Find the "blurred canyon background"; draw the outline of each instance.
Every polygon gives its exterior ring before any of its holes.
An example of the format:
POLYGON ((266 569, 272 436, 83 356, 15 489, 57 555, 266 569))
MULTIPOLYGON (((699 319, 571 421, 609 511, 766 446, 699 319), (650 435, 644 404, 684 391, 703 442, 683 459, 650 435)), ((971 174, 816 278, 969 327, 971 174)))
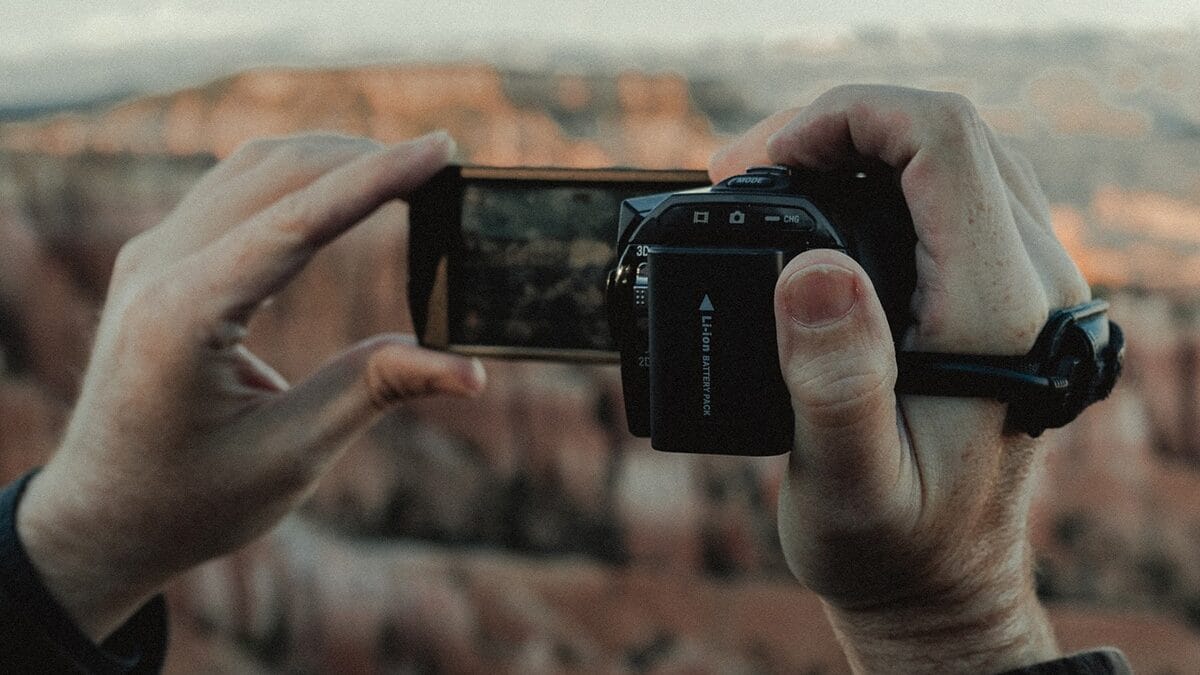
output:
MULTIPOLYGON (((962 92, 999 133, 1030 158, 1053 205, 1054 228, 1128 336, 1127 369, 1114 394, 1067 428, 1049 434, 1051 448, 1033 519, 1040 588, 1065 649, 1119 645, 1141 673, 1200 672, 1200 28, 1175 31, 905 32, 862 30, 835 40, 729 44, 629 66, 574 50, 547 51, 539 61, 443 60, 331 68, 259 68, 164 93, 6 108, 0 111, 0 467, 5 482, 46 461, 71 410, 115 255, 123 242, 159 221, 207 168, 251 138, 321 129, 396 141, 444 127, 459 141, 461 161, 495 165, 704 167, 710 152, 770 112, 809 101, 835 83, 880 82, 962 92)), ((348 451, 298 513, 258 543, 192 573, 170 590, 173 626, 169 672, 844 672, 848 669, 816 599, 792 580, 779 553, 773 510, 785 460, 663 455, 626 433, 616 368, 518 362, 489 362, 489 390, 476 401, 429 400, 398 409, 348 451)), ((250 345, 293 382, 357 339, 405 327, 403 207, 386 210, 330 247, 252 323, 250 345)))

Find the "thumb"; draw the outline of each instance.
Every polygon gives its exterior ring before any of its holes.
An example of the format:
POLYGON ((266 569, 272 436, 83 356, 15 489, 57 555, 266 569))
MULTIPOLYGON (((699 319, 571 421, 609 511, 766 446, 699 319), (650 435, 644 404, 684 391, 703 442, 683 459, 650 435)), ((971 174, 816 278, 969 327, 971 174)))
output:
POLYGON ((854 505, 854 510, 870 504, 882 506, 896 486, 902 462, 894 388, 896 379, 894 348, 885 313, 864 270, 850 257, 830 249, 806 250, 790 262, 781 275, 774 296, 781 369, 792 400, 795 417, 795 445, 788 482, 822 511, 835 504, 854 505))
POLYGON ((438 394, 447 394, 467 397, 480 394, 486 382, 485 372, 478 359, 425 349, 414 344, 411 336, 388 334, 373 337, 357 344, 333 359, 312 376, 275 400, 270 416, 281 437, 287 439, 279 448, 281 452, 319 463, 345 445, 385 412, 402 400, 438 394))

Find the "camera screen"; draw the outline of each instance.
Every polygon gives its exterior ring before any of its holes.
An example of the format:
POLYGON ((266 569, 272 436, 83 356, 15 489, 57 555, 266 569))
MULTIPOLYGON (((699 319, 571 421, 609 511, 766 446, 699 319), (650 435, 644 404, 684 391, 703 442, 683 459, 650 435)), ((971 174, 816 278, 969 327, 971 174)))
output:
POLYGON ((449 273, 452 302, 449 315, 451 343, 462 345, 494 345, 507 347, 613 351, 604 309, 604 280, 613 263, 620 203, 628 197, 655 192, 653 185, 549 185, 480 182, 466 185, 463 193, 461 219, 461 247, 452 259, 449 273))

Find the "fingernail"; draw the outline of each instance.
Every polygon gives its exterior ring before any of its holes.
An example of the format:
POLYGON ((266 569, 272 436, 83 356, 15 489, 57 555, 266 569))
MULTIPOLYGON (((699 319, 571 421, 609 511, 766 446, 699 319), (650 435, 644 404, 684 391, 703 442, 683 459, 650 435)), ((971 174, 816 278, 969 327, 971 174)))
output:
POLYGON ((475 394, 481 393, 486 385, 487 378, 486 372, 482 363, 479 358, 472 357, 471 362, 471 369, 466 381, 467 387, 475 394))
POLYGON ((466 369, 462 368, 462 363, 459 357, 453 357, 453 361, 448 363, 448 369, 442 377, 437 380, 434 388, 442 393, 468 398, 477 397, 483 390, 486 384, 486 373, 480 359, 472 357, 466 369))
POLYGON ((858 299, 857 277, 853 271, 836 265, 818 264, 794 272, 787 280, 784 288, 786 308, 793 320, 807 327, 814 328, 830 325, 848 315, 854 307, 858 299))

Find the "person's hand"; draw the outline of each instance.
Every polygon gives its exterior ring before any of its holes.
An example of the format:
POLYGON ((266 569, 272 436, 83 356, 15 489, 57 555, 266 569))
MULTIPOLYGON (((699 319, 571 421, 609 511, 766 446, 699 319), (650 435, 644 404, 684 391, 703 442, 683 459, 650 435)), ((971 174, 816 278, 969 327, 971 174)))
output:
POLYGON ((128 242, 118 256, 82 391, 58 452, 31 483, 18 511, 18 530, 29 555, 54 595, 89 636, 98 641, 108 635, 178 572, 244 544, 272 526, 305 495, 343 447, 384 412, 405 398, 440 393, 472 396, 485 385, 480 362, 420 348, 404 335, 381 335, 354 346, 293 388, 241 343, 254 310, 291 280, 320 248, 388 202, 413 190, 445 165, 454 147, 448 136, 440 133, 388 148, 367 140, 336 136, 310 136, 252 142, 208 173, 163 223, 128 242))
POLYGON ((779 529, 785 556, 795 575, 820 595, 855 668, 892 672, 1002 670, 1056 657, 1057 646, 1035 594, 1026 520, 1041 446, 1026 435, 1002 433, 1005 406, 993 401, 895 395, 895 349, 1016 355, 1029 351, 1051 310, 1089 300, 1090 289, 1053 235, 1047 201, 1026 161, 1000 144, 972 106, 962 96, 879 86, 852 86, 833 89, 808 106, 774 115, 715 156, 709 168, 714 181, 763 162, 828 170, 859 156, 881 159, 898 171, 917 234, 917 287, 911 305, 916 321, 901 345, 893 345, 886 318, 870 281, 856 261, 832 250, 812 250, 795 257, 782 272, 774 295, 781 366, 795 410, 796 443, 780 498, 779 529))

